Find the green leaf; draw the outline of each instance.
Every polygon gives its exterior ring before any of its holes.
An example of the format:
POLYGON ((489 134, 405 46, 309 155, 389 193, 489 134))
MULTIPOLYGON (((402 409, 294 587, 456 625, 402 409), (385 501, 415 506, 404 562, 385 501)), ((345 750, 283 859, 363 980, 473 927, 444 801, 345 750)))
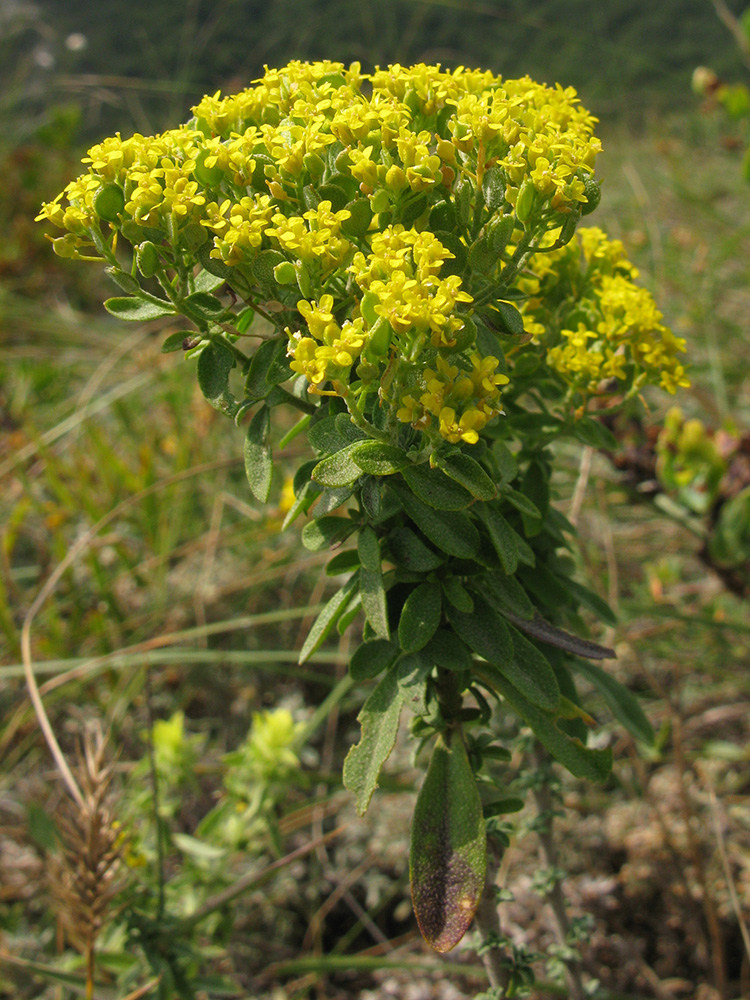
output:
POLYGON ((573 580, 567 580, 566 585, 571 596, 590 610, 602 621, 606 624, 613 626, 617 625, 617 618, 614 612, 611 608, 608 603, 588 588, 573 580))
POLYGON ((373 214, 368 198, 359 198, 348 203, 345 207, 350 213, 350 217, 341 223, 341 230, 347 237, 357 239, 361 237, 366 233, 373 218, 373 214))
POLYGON ((460 453, 456 453, 439 460, 437 465, 448 476, 457 482, 467 490, 477 499, 484 501, 491 501, 497 494, 497 488, 480 464, 469 456, 460 453))
POLYGON ((329 547, 346 539, 356 528, 356 524, 351 518, 335 516, 326 516, 307 523, 302 531, 302 540, 304 547, 313 552, 322 551, 329 547))
POLYGON ((485 504, 478 506, 478 512, 486 527, 493 546, 499 558, 504 572, 511 576, 515 573, 518 566, 519 547, 517 534, 495 504, 485 504))
POLYGON ((335 576, 349 572, 359 567, 359 557, 356 549, 347 549, 339 553, 327 562, 325 572, 327 576, 335 576))
POLYGON ((349 665, 349 673, 355 681, 369 680, 377 676, 394 662, 400 652, 399 648, 393 643, 381 638, 364 641, 357 648, 351 658, 349 665))
POLYGON ((573 669, 592 683, 599 692, 617 720, 637 739, 649 746, 653 746, 655 738, 654 731, 637 698, 626 687, 597 665, 575 659, 571 664, 573 669))
POLYGON ((472 666, 472 657, 468 648, 459 638, 455 632, 445 628, 439 628, 423 649, 423 653, 428 656, 434 665, 445 669, 455 671, 470 670, 472 666))
POLYGON ((351 457, 363 472, 376 476, 390 475, 400 471, 410 464, 407 454, 400 449, 377 441, 363 441, 352 450, 351 457))
POLYGON ((538 515, 531 515, 522 511, 522 518, 526 537, 531 538, 538 534, 541 529, 544 517, 549 507, 549 482, 544 468, 539 462, 531 461, 524 477, 521 492, 535 507, 539 511, 538 515))
POLYGON ((541 513, 534 503, 522 493, 510 487, 506 486, 501 489, 501 497, 506 500, 522 514, 534 518, 541 518, 541 513))
POLYGON ((494 607, 501 613, 509 612, 525 620, 532 620, 535 609, 524 589, 514 576, 502 576, 497 573, 491 576, 484 576, 481 583, 483 593, 494 607))
POLYGON ((454 729, 438 736, 425 780, 418 795, 413 818, 410 849, 410 877, 415 913, 423 938, 437 953, 447 952, 459 942, 471 924, 485 886, 486 870, 486 834, 481 802, 460 730, 454 729))
POLYGON ((161 353, 171 353, 179 350, 183 350, 183 345, 187 339, 196 337, 196 330, 181 330, 173 333, 166 337, 161 348, 161 353))
POLYGON ((127 296, 125 297, 113 297, 106 300, 103 305, 109 313, 123 320, 135 322, 144 322, 168 316, 174 316, 177 311, 172 304, 166 301, 161 305, 135 297, 127 296))
POLYGON ((362 731, 361 741, 350 750, 344 762, 343 783, 356 797, 356 808, 359 815, 364 815, 377 786, 380 770, 392 751, 395 744, 404 697, 404 693, 399 685, 396 670, 392 668, 383 678, 367 699, 358 716, 362 731))
MULTIPOLYGON (((570 604, 570 599, 567 576, 561 578, 544 563, 540 561, 533 569, 521 568, 517 574, 517 579, 528 593, 534 596, 541 605, 552 609, 570 604)), ((549 529, 549 520, 546 525, 549 529)))
POLYGON ((433 668, 432 662, 425 654, 424 649, 401 657, 398 663, 397 670, 398 681, 404 695, 404 705, 415 714, 423 717, 428 714, 427 695, 427 678, 433 668))
POLYGON ((225 284, 224 279, 205 270, 200 270, 194 280, 194 287, 196 292, 208 293, 213 291, 225 284))
POLYGON ((414 494, 424 503, 433 508, 443 511, 457 511, 467 507, 473 502, 472 495, 465 489, 438 469, 431 469, 425 464, 405 468, 402 474, 404 479, 414 494))
POLYGON ((532 704, 546 710, 553 711, 557 708, 560 698, 560 689, 553 668, 543 654, 517 630, 510 627, 514 653, 512 660, 497 664, 498 668, 511 682, 532 704))
POLYGON ((334 418, 337 432, 344 440, 346 444, 368 440, 366 432, 355 424, 350 414, 347 412, 336 414, 334 418))
POLYGON ((171 838, 178 850, 198 861, 216 861, 225 858, 228 850, 184 833, 174 832, 171 838))
POLYGON ((350 487, 330 488, 323 489, 319 500, 315 509, 315 517, 318 518, 337 510, 353 493, 353 489, 350 487))
POLYGON ((443 558, 428 547, 422 541, 412 530, 406 527, 400 527, 393 530, 388 536, 388 543, 391 554, 395 562, 400 566, 415 572, 430 572, 442 564, 443 558))
POLYGON ((471 613, 464 613, 448 603, 445 608, 447 618, 457 634, 473 651, 486 660, 492 663, 502 664, 511 661, 513 656, 513 645, 509 629, 504 620, 479 594, 473 595, 474 609, 471 613))
POLYGON ((287 363, 287 339, 264 340, 256 350, 251 360, 245 384, 245 393, 251 399, 263 399, 270 393, 273 387, 287 380, 293 374, 287 363))
POLYGON ((504 441, 495 441, 492 447, 492 453, 497 464, 500 475, 501 486, 505 487, 516 478, 518 471, 517 463, 515 457, 504 441))
POLYGON ((257 281, 262 285, 273 287, 276 285, 274 270, 280 263, 284 263, 287 259, 284 254, 279 251, 271 249, 267 249, 259 252, 255 257, 252 264, 253 273, 257 281))
POLYGON ((524 325, 523 316, 515 306, 508 302, 500 301, 496 301, 494 305, 496 312, 496 317, 505 331, 514 336, 521 336, 524 332, 524 325))
POLYGON ((403 607, 398 626, 398 636, 401 649, 405 652, 414 652, 424 647, 437 630, 440 620, 442 604, 440 586, 434 582, 426 582, 416 587, 408 596, 403 607))
POLYGON ((369 519, 375 523, 379 522, 383 510, 381 485, 378 478, 365 475, 360 484, 360 500, 363 512, 369 519))
POLYGON ((270 431, 270 412, 266 406, 262 406, 254 415, 248 426, 244 444, 244 462, 247 479, 253 494, 260 503, 267 503, 270 492, 273 468, 272 452, 268 442, 270 431))
POLYGON ((598 449, 614 451, 619 450, 619 442, 613 433, 600 421, 594 418, 584 417, 574 422, 572 429, 574 436, 585 444, 598 449))
POLYGON ((337 429, 335 416, 331 415, 313 421, 310 425, 308 431, 308 439, 313 449, 320 454, 331 455, 343 449, 349 442, 341 435, 337 429))
POLYGON ((385 589, 383 582, 379 542, 376 533, 371 527, 366 525, 360 530, 358 542, 358 553, 361 567, 360 578, 360 592, 362 604, 367 620, 378 637, 390 639, 385 589))
POLYGON ((483 808, 483 814, 486 819, 496 816, 518 812, 524 808, 525 804, 523 799, 515 797, 505 797, 486 804, 483 808))
MULTIPOLYGON (((490 683, 502 696, 532 730, 551 755, 575 776, 587 780, 602 782, 606 780, 612 768, 612 753, 610 749, 599 750, 587 748, 575 738, 570 738, 559 729, 551 715, 534 705, 519 692, 508 680, 496 674, 488 678, 490 683)), ((485 668, 475 666, 476 671, 481 674, 485 668)))
POLYGON ((362 470, 354 461, 352 457, 352 450, 358 446, 359 442, 355 442, 343 448, 339 451, 318 463, 313 470, 312 477, 316 482, 328 487, 338 487, 352 485, 362 474, 362 470))
POLYGON ((359 574, 355 573, 330 599, 323 608, 316 619, 303 645, 298 661, 301 665, 318 649, 347 607, 358 588, 359 582, 358 578, 359 574))
POLYGON ((470 615, 474 609, 474 602, 471 596, 461 583, 457 576, 445 576, 440 581, 442 589, 448 600, 457 610, 470 615))
POLYGON ((226 309, 219 299, 207 292, 199 291, 187 297, 183 303, 185 314, 192 318, 193 316, 210 321, 215 321, 225 313, 226 309))
POLYGON ((392 484, 400 502, 409 517, 433 544, 446 554, 471 560, 478 551, 480 542, 478 531, 468 515, 459 511, 453 512, 445 511, 438 513, 418 499, 402 480, 394 480, 392 484))
POLYGON ((221 412, 234 415, 238 405, 234 396, 229 389, 229 375, 235 364, 235 359, 233 353, 227 346, 215 341, 210 341, 203 349, 198 357, 197 368, 197 377, 200 388, 205 398, 213 407, 221 412))

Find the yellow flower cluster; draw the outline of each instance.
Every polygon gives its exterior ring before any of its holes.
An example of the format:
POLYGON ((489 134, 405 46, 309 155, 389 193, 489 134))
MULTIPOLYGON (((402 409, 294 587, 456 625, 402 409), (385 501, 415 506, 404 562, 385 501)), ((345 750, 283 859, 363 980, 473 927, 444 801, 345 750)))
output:
POLYGON ((452 443, 465 442, 473 445, 478 441, 480 432, 491 418, 501 413, 499 386, 509 383, 506 375, 497 372, 499 360, 493 356, 482 357, 475 352, 469 356, 470 370, 465 370, 450 364, 441 356, 437 356, 435 369, 427 369, 417 375, 418 385, 402 392, 397 416, 400 421, 424 428, 429 427, 435 421, 442 437, 452 443))
POLYGON ((330 201, 321 201, 317 207, 304 213, 302 217, 296 215, 289 217, 278 211, 272 218, 273 226, 266 229, 267 235, 283 250, 306 263, 320 264, 324 275, 341 265, 349 254, 351 243, 341 235, 341 223, 350 218, 351 213, 345 209, 333 213, 330 201))
POLYGON ((332 295, 324 294, 318 302, 300 301, 297 308, 305 320, 311 336, 307 337, 298 332, 291 332, 289 353, 293 356, 290 366, 292 370, 305 376, 310 384, 310 391, 320 395, 338 395, 348 381, 349 371, 361 352, 367 340, 363 319, 359 317, 352 320, 346 320, 342 326, 337 323, 333 313, 334 301, 332 295), (335 384, 332 390, 320 389, 321 383, 331 381, 335 384))
POLYGON ((496 286, 507 280, 527 296, 523 310, 525 328, 546 353, 547 364, 579 391, 594 392, 603 380, 656 380, 671 391, 686 380, 677 358, 683 343, 665 328, 649 294, 633 285, 634 272, 619 244, 592 228, 562 249, 549 252, 566 218, 574 219, 587 197, 600 144, 593 134, 594 118, 581 107, 573 90, 461 68, 449 72, 438 65, 390 66, 365 75, 359 65, 322 61, 269 69, 254 85, 233 96, 205 96, 186 125, 153 137, 109 138, 93 147, 84 161, 88 170, 41 210, 40 217, 70 232, 71 247, 93 246, 112 263, 116 233, 132 244, 155 243, 163 269, 172 266, 170 296, 180 275, 189 274, 204 253, 237 270, 236 288, 253 303, 274 299, 283 313, 278 327, 287 329, 292 370, 305 376, 315 394, 379 393, 380 404, 394 406, 393 417, 451 441, 474 443, 488 420, 500 411, 500 387, 508 381, 489 345, 479 352, 470 315, 484 316, 496 286), (506 236, 492 243, 500 219, 506 236))
POLYGON ((540 256, 536 275, 519 283, 530 296, 523 308, 529 319, 525 326, 547 349, 547 362, 574 388, 586 394, 596 394, 612 378, 636 388, 646 382, 656 382, 670 393, 690 384, 679 356, 685 349, 685 341, 675 336, 662 322, 663 317, 649 292, 633 283, 638 271, 627 259, 621 241, 608 239, 601 229, 594 227, 580 230, 573 241, 561 250, 540 256), (579 266, 582 253, 585 267, 579 266))
POLYGON ((397 200, 402 186, 413 194, 432 189, 448 192, 461 175, 478 182, 490 161, 506 167, 510 207, 524 178, 530 175, 541 197, 559 206, 584 201, 583 180, 591 173, 600 144, 592 135, 593 118, 580 108, 574 92, 523 80, 505 81, 484 71, 443 71, 439 66, 389 67, 366 77, 358 66, 325 61, 315 63, 292 62, 281 70, 268 70, 257 84, 236 95, 206 97, 194 108, 195 118, 186 126, 155 136, 112 137, 92 148, 86 160, 90 171, 71 184, 59 199, 43 207, 40 217, 82 235, 99 223, 93 201, 102 183, 116 184, 123 190, 125 203, 118 219, 167 230, 190 220, 209 224, 224 196, 237 203, 254 194, 271 194, 284 216, 300 216, 300 185, 311 182, 353 182, 348 198, 388 193, 397 200))
POLYGON ((395 333, 405 335, 404 350, 407 357, 422 346, 426 334, 433 347, 453 346, 455 334, 463 328, 464 320, 455 311, 459 304, 472 302, 472 296, 461 288, 461 278, 455 274, 440 279, 439 272, 443 262, 454 256, 432 233, 407 230, 402 226, 389 227, 373 236, 371 254, 357 253, 349 269, 362 289, 368 293, 376 314, 386 319, 395 333))

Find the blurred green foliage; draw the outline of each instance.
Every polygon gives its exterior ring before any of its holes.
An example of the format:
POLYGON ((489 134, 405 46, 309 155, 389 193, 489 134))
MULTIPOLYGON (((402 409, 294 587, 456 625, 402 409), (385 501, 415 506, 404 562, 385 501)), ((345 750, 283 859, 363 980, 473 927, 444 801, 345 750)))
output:
MULTIPOLYGON (((146 3, 141 0, 113 0, 95 5, 83 0, 42 0, 39 8, 49 28, 48 41, 61 72, 105 77, 83 85, 92 111, 86 124, 102 132, 110 119, 98 125, 97 116, 113 95, 106 92, 117 76, 140 78, 140 84, 118 97, 141 130, 151 117, 154 130, 183 115, 187 105, 204 93, 244 84, 260 74, 263 64, 282 65, 290 59, 360 60, 366 69, 375 64, 429 62, 485 68, 512 77, 527 74, 541 81, 575 86, 594 110, 642 115, 645 106, 661 108, 689 102, 688 81, 696 63, 710 62, 720 73, 737 62, 729 39, 709 3, 684 4, 684 0, 607 0, 380 0, 376 3, 353 4, 344 0, 195 0, 146 3), (71 53, 64 40, 83 35, 87 43, 71 53)), ((118 108, 116 125, 124 129, 122 110, 118 108)))

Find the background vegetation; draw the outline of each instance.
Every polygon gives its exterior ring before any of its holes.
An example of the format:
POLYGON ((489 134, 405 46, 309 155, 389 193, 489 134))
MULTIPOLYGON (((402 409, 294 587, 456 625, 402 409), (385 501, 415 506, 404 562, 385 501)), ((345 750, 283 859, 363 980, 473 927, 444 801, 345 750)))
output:
MULTIPOLYGON (((84 991, 86 943, 100 921, 97 998, 143 994, 263 997, 465 997, 482 986, 468 945, 439 965, 420 945, 408 898, 406 855, 415 773, 404 751, 389 770, 389 785, 365 822, 357 819, 338 775, 364 689, 346 681, 347 637, 303 670, 294 666, 302 625, 329 591, 318 557, 300 554, 296 530, 278 533, 287 500, 283 480, 276 483, 276 510, 258 510, 243 480, 240 434, 204 404, 184 363, 158 352, 165 327, 124 328, 102 312, 104 277, 55 258, 32 216, 72 176, 85 145, 114 130, 150 132, 184 119, 201 93, 242 86, 266 64, 324 56, 373 63, 437 60, 574 85, 602 121, 604 198, 595 220, 625 244, 676 332, 688 339, 694 387, 679 398, 682 409, 739 442, 731 473, 746 487, 750 396, 748 363, 750 192, 740 175, 740 125, 702 112, 690 90, 692 68, 702 62, 734 80, 743 75, 741 58, 710 3, 556 0, 463 3, 446 0, 389 0, 354 6, 334 0, 188 3, 52 0, 36 5, 0 0, 0 337, 0 526, 0 998, 65 997, 84 991), (47 710, 72 767, 85 768, 92 807, 71 812, 27 701, 20 660, 20 630, 31 609, 33 655, 47 710), (107 809, 127 832, 123 841, 91 843, 91 819, 107 809), (111 880, 101 870, 109 852, 123 857, 111 880), (109 736, 105 753, 96 752, 99 728, 109 736)), ((599 790, 564 781, 556 863, 583 937, 584 970, 611 997, 737 998, 750 993, 746 930, 750 916, 748 600, 705 566, 702 521, 686 513, 677 496, 653 492, 649 428, 619 428, 628 455, 624 472, 596 453, 563 452, 557 502, 580 525, 582 570, 619 613, 613 671, 640 693, 660 736, 659 751, 645 760, 614 725, 607 733, 619 759, 611 785, 599 790)), ((502 875, 514 898, 504 906, 503 923, 518 950, 557 954, 542 874, 551 867, 534 838, 516 842, 512 829, 502 875)), ((554 961, 538 964, 537 996, 566 995, 554 961)), ((657 428, 670 400, 652 395, 650 422, 657 428)), ((524 810, 513 827, 533 831, 536 817, 524 810)), ((507 731, 519 754, 524 734, 507 731)))

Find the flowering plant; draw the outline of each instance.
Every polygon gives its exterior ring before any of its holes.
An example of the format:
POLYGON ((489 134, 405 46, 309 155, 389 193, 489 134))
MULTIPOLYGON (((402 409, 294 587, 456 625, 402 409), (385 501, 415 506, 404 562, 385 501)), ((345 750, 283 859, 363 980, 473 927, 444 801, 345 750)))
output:
POLYGON ((301 661, 363 614, 365 631, 349 667, 356 681, 380 678, 361 710, 362 738, 345 759, 344 781, 364 813, 396 738, 403 706, 411 712, 411 734, 433 749, 416 805, 411 844, 412 895, 422 934, 438 952, 453 948, 471 922, 485 886, 487 824, 508 799, 494 799, 487 761, 509 758, 492 738, 490 695, 515 712, 551 755, 578 777, 603 781, 611 768, 611 751, 585 746, 588 715, 580 705, 574 674, 596 685, 619 719, 645 742, 653 734, 636 700, 591 660, 613 656, 612 651, 563 630, 566 621, 582 629, 581 605, 611 621, 608 606, 572 577, 571 526, 549 501, 555 439, 568 435, 595 446, 610 446, 612 437, 596 417, 656 382, 670 392, 687 383, 680 357, 685 344, 669 331, 618 241, 578 223, 600 202, 593 117, 580 105, 574 91, 472 70, 391 66, 365 75, 357 64, 294 62, 235 95, 204 97, 188 124, 156 136, 111 137, 88 151, 87 170, 39 215, 67 232, 53 241, 61 256, 101 261, 125 294, 104 303, 111 314, 134 321, 181 315, 192 325, 163 344, 197 359, 197 379, 208 402, 238 423, 251 411, 243 450, 250 489, 264 503, 272 487, 271 414, 280 406, 299 410, 300 420, 282 441, 305 432, 314 456, 297 469, 287 524, 305 514, 302 542, 311 550, 337 549, 326 572, 346 579, 324 607, 303 645, 301 661))

